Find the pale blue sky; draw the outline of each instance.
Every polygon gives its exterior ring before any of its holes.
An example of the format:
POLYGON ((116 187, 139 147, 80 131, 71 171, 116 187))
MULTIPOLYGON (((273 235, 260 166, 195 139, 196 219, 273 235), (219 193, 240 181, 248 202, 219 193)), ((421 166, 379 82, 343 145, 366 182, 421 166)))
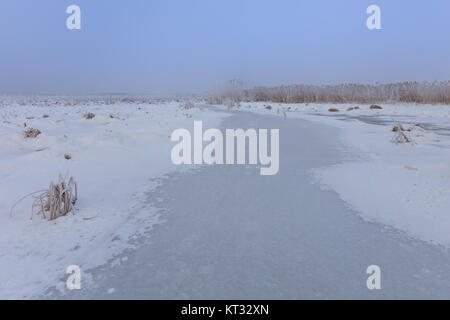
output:
POLYGON ((127 1, 111 0, 0 0, 0 92, 29 91, 40 93, 89 93, 108 92, 155 93, 200 92, 220 87, 227 79, 240 78, 246 86, 304 83, 309 84, 331 84, 343 82, 372 83, 376 82, 450 80, 450 0, 340 0, 131 0, 127 1), (71 4, 80 5, 82 12, 82 30, 72 32, 66 28, 66 8, 71 4), (382 12, 382 30, 369 31, 366 27, 366 8, 372 4, 380 5, 382 12))

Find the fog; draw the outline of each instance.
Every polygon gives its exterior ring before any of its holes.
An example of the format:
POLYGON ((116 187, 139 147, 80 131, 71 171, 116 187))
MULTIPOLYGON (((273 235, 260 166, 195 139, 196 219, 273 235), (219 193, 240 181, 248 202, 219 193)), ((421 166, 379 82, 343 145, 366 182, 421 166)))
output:
POLYGON ((203 93, 221 89, 228 79, 241 79, 245 87, 293 84, 381 83, 403 81, 450 80, 450 44, 448 40, 450 26, 448 1, 375 1, 381 7, 381 30, 367 30, 366 23, 368 16, 366 10, 374 1, 358 0, 341 1, 257 0, 240 1, 236 0, 148 1, 140 0, 128 1, 84 0, 58 1, 2 0, 0 4, 0 93, 44 93, 65 94, 108 93, 171 94, 203 93), (81 30, 69 30, 66 26, 66 7, 76 3, 81 9, 81 30))

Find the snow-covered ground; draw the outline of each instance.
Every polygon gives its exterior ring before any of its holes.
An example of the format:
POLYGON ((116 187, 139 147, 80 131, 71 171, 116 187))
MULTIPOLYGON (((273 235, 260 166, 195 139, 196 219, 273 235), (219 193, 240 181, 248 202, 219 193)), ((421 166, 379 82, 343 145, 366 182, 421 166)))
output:
POLYGON ((0 106, 0 298, 29 298, 43 293, 46 288, 59 283, 60 289, 64 291, 64 281, 60 280, 67 278, 66 269, 69 265, 79 265, 84 271, 112 260, 125 249, 133 246, 133 239, 151 228, 159 220, 156 211, 142 205, 141 199, 157 183, 156 179, 176 168, 170 160, 171 141, 169 136, 175 128, 192 128, 193 119, 200 118, 208 125, 216 127, 225 115, 202 108, 184 108, 183 103, 169 102, 157 104, 131 104, 56 106, 11 105, 0 106), (78 184, 79 200, 76 205, 76 212, 49 222, 38 216, 31 217, 32 198, 28 197, 14 208, 10 218, 10 211, 15 202, 23 196, 32 192, 48 188, 51 180, 56 181, 59 174, 73 176, 78 184), (32 127, 43 132, 35 138, 24 139, 24 130, 32 127), (83 116, 88 113, 94 113, 95 117, 89 120, 83 116), (70 161, 65 158, 66 154, 71 156, 70 161))
MULTIPOLYGON (((185 108, 183 103, 174 102, 150 104, 123 103, 106 105, 88 104, 43 106, 24 103, 7 103, 0 106, 0 298, 29 298, 37 296, 57 283, 60 290, 65 291, 66 268, 70 265, 79 265, 85 271, 115 261, 125 249, 135 246, 133 240, 159 222, 158 211, 147 204, 146 196, 164 174, 185 168, 173 166, 170 157, 171 147, 170 135, 175 128, 192 128, 194 119, 202 119, 207 127, 217 127, 227 114, 216 111, 227 110, 224 106, 208 107, 200 103, 194 108, 185 108), (79 186, 79 198, 75 213, 49 222, 36 215, 31 219, 31 196, 19 202, 10 215, 11 208, 17 200, 31 192, 47 188, 51 179, 55 181, 60 173, 74 177, 79 186), (41 130, 41 134, 35 138, 25 139, 23 132, 30 127, 41 130), (92 120, 83 116, 90 112, 96 114, 92 120)), ((364 218, 400 229, 417 238, 450 247, 450 106, 410 105, 381 105, 383 109, 374 111, 367 105, 361 105, 359 110, 346 111, 351 105, 299 104, 243 103, 232 109, 288 118, 296 117, 329 125, 339 129, 345 160, 333 166, 314 169, 311 173, 317 183, 336 192, 347 204, 364 218), (393 123, 400 123, 413 130, 404 132, 415 143, 393 144, 393 123), (340 112, 329 112, 328 108, 337 108, 340 112)), ((282 162, 283 150, 279 150, 282 162)), ((84 273, 85 284, 88 274, 84 273)))
POLYGON ((313 171, 314 178, 326 188, 330 188, 339 194, 341 198, 365 219, 385 224, 400 229, 417 238, 450 247, 450 106, 405 104, 401 105, 381 104, 382 109, 371 109, 369 105, 348 104, 344 105, 310 104, 292 104, 264 103, 242 103, 239 108, 265 114, 273 114, 289 118, 297 117, 330 125, 340 129, 340 138, 348 155, 346 161, 332 167, 320 168, 313 171), (396 144, 391 141, 395 134, 392 130, 395 123, 401 123, 405 129, 412 128, 405 133, 414 143, 396 144), (358 105, 360 110, 346 110, 358 105), (338 112, 329 112, 330 108, 338 109, 338 112))

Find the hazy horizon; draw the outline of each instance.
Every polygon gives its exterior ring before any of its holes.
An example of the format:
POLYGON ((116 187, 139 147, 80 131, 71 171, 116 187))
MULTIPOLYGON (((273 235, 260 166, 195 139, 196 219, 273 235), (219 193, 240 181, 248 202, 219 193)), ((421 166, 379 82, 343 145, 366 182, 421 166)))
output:
POLYGON ((245 87, 290 85, 294 84, 387 83, 406 81, 447 81, 450 77, 450 44, 448 40, 450 3, 444 0, 431 2, 419 1, 353 0, 338 2, 329 0, 313 1, 286 0, 282 1, 214 1, 198 0, 187 3, 178 1, 134 1, 132 5, 124 1, 119 2, 82 0, 39 3, 28 0, 4 0, 0 5, 0 37, 2 45, 0 52, 0 93, 83 94, 117 93, 136 94, 178 94, 201 93, 222 89, 228 79, 241 79, 245 87), (367 30, 366 25, 366 8, 373 3, 381 7, 382 30, 367 30), (65 9, 73 3, 81 7, 82 30, 68 30, 65 23, 68 16, 65 9))

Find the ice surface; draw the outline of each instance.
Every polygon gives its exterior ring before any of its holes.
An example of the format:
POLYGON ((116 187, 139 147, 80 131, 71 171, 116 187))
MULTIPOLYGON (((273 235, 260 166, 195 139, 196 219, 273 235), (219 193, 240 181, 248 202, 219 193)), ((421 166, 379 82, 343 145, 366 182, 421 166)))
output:
POLYGON ((369 106, 361 105, 361 110, 345 111, 349 105, 333 105, 341 112, 329 114, 330 105, 285 105, 269 103, 243 103, 231 113, 224 113, 224 106, 185 109, 177 102, 153 104, 130 104, 57 106, 9 105, 0 108, 0 298, 64 297, 93 298, 379 298, 450 297, 449 247, 450 243, 450 110, 449 106, 384 105, 382 110, 370 110, 369 106), (183 173, 170 162, 171 132, 178 127, 191 128, 194 120, 203 120, 205 127, 218 127, 224 118, 221 128, 280 128, 280 173, 272 177, 261 177, 256 166, 214 166, 183 173), (72 175, 78 182, 80 193, 77 212, 51 222, 35 217, 30 221, 31 199, 21 202, 9 218, 10 209, 16 200, 27 193, 45 188, 59 173, 72 175), (415 145, 392 145, 392 124, 397 122, 412 125, 420 122, 426 129, 410 132, 415 145), (80 265, 83 271, 83 290, 65 296, 66 267, 73 264, 80 265), (367 265, 378 264, 382 271, 382 291, 368 291, 365 285, 367 265), (35 139, 23 139, 24 123, 43 132, 35 139), (89 120, 82 116, 91 111, 97 116, 89 120), (73 156, 69 161, 64 158, 65 153, 73 156))
POLYGON ((313 180, 310 169, 334 165, 347 159, 346 153, 338 139, 339 129, 307 121, 237 112, 222 124, 223 128, 238 127, 280 128, 281 169, 278 175, 267 177, 260 176, 257 166, 219 166, 207 167, 193 173, 171 175, 153 192, 149 194, 147 201, 160 208, 162 219, 167 221, 151 231, 148 242, 135 251, 126 253, 127 262, 114 267, 105 266, 92 271, 94 287, 62 297, 76 298, 195 299, 284 299, 315 298, 319 299, 340 298, 450 298, 450 254, 442 248, 416 240, 403 233, 379 224, 364 221, 340 199, 335 192, 322 190, 313 180), (381 291, 369 291, 366 286, 366 268, 373 264, 379 265, 382 273, 381 291), (110 286, 116 289, 110 295, 107 290, 110 286))

